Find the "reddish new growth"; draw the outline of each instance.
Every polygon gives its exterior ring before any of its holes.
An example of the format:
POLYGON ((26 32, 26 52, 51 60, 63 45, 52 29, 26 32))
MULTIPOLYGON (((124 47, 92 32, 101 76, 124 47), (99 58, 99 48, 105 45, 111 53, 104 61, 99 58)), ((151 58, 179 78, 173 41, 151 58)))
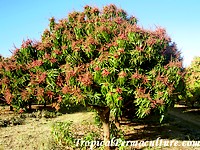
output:
POLYGON ((9 89, 8 88, 5 92, 4 96, 7 103, 8 104, 10 104, 12 100, 12 95, 9 89))
POLYGON ((60 104, 58 103, 53 103, 52 106, 53 107, 57 110, 61 109, 60 108, 60 104))
POLYGON ((18 54, 17 53, 21 50, 19 48, 15 48, 15 49, 12 53, 14 56, 18 54))
POLYGON ((55 51, 54 49, 54 53, 58 55, 61 55, 62 53, 62 51, 56 49, 55 51))
POLYGON ((2 84, 8 84, 10 80, 6 77, 5 77, 1 79, 0 84, 4 83, 2 84))
POLYGON ((116 87, 116 92, 120 94, 122 94, 122 89, 118 87, 117 89, 116 87))
POLYGON ((61 87, 62 87, 63 83, 62 75, 61 77, 60 74, 57 78, 56 84, 61 87))
POLYGON ((58 103, 61 103, 62 101, 62 96, 60 94, 58 97, 58 103))
POLYGON ((52 99, 54 95, 55 94, 51 91, 47 91, 46 94, 50 99, 52 99))
POLYGON ((142 75, 137 72, 139 71, 137 71, 130 77, 133 79, 141 79, 142 77, 142 75))
POLYGON ((119 102, 120 101, 124 99, 120 96, 121 97, 118 97, 119 102))
POLYGON ((118 35, 119 39, 124 40, 128 39, 127 38, 126 34, 122 33, 121 33, 118 35))
POLYGON ((155 100, 157 105, 163 105, 164 104, 164 100, 160 99, 157 99, 155 100))
POLYGON ((120 17, 116 17, 114 21, 118 24, 121 24, 123 21, 124 20, 120 17))
POLYGON ((159 81, 166 85, 168 85, 168 77, 163 76, 165 75, 160 75, 160 72, 156 78, 156 81, 159 81))
POLYGON ((44 93, 44 88, 39 87, 36 89, 37 95, 37 96, 40 100, 40 97, 43 97, 44 93))
POLYGON ((170 38, 167 36, 166 31, 164 28, 159 27, 158 26, 155 32, 155 33, 157 36, 157 38, 158 36, 160 40, 166 39, 164 40, 170 41, 170 38))
POLYGON ((140 46, 136 46, 136 50, 140 52, 144 51, 144 47, 140 46))
POLYGON ((30 68, 34 68, 35 67, 40 66, 44 63, 43 62, 42 60, 36 60, 32 62, 30 66, 30 68))
POLYGON ((32 40, 28 39, 29 40, 23 41, 21 46, 22 48, 26 48, 32 44, 32 40))
POLYGON ((122 54, 126 51, 122 48, 119 48, 118 51, 121 55, 122 52, 122 54))
POLYGON ((51 56, 49 55, 51 54, 44 53, 46 54, 42 57, 45 59, 48 59, 49 60, 51 56))
POLYGON ((71 71, 67 71, 66 74, 65 81, 68 83, 71 77, 75 77, 76 75, 76 71, 74 70, 69 70, 71 71))
POLYGON ((94 14, 99 13, 100 12, 98 8, 96 7, 95 7, 91 9, 91 13, 94 14))
POLYGON ((79 76, 78 79, 78 81, 82 83, 82 84, 86 86, 90 86, 92 83, 92 75, 88 72, 84 74, 79 76))
POLYGON ((21 107, 19 110, 19 113, 23 113, 24 111, 21 107))
POLYGON ((143 80, 144 85, 145 84, 149 82, 147 77, 144 75, 142 76, 143 80))
POLYGON ((97 66, 94 68, 94 71, 98 71, 102 69, 101 68, 97 66))
POLYGON ((62 89, 62 93, 64 94, 68 94, 72 91, 71 90, 69 86, 64 86, 62 89))
POLYGON ((50 59, 49 59, 51 63, 53 63, 57 62, 57 59, 53 58, 52 58, 50 59))
POLYGON ((106 69, 105 68, 102 72, 102 76, 105 77, 109 75, 111 73, 106 69))
POLYGON ((171 67, 175 67, 182 68, 182 62, 180 61, 174 62, 176 61, 172 62, 174 61, 171 61, 163 68, 167 69, 171 67))
POLYGON ((22 100, 26 100, 28 95, 28 91, 27 90, 23 90, 21 93, 22 100))
POLYGON ((86 41, 86 46, 89 46, 90 44, 94 45, 97 45, 98 43, 97 39, 96 41, 92 36, 90 36, 86 39, 85 43, 86 41))
POLYGON ((156 44, 157 41, 158 40, 153 37, 149 37, 146 42, 148 46, 152 46, 152 45, 156 44))
POLYGON ((113 57, 114 55, 114 58, 118 59, 119 57, 120 56, 116 53, 114 53, 113 57))
POLYGON ((45 81, 47 75, 46 72, 43 72, 38 78, 38 83, 41 83, 45 81))
POLYGON ((0 62, 0 69, 4 68, 3 67, 3 62, 0 62))
POLYGON ((150 103, 151 107, 151 108, 155 108, 159 105, 163 105, 164 103, 165 102, 161 99, 157 99, 155 100, 151 100, 151 105, 150 103))
POLYGON ((146 95, 146 89, 141 87, 139 88, 137 88, 136 91, 137 92, 136 97, 139 98, 146 98, 151 99, 150 95, 148 92, 146 95))
POLYGON ((126 72, 122 71, 118 74, 119 78, 123 78, 127 76, 126 72))

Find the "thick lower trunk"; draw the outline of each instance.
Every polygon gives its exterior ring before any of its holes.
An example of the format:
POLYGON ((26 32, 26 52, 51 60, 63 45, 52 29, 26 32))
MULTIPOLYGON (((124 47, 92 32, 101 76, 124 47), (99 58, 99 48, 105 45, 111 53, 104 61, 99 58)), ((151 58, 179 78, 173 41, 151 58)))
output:
POLYGON ((110 127, 109 118, 110 114, 110 110, 107 111, 109 112, 102 114, 100 114, 100 116, 103 126, 104 136, 104 140, 105 150, 110 150, 110 129, 109 125, 110 127))
POLYGON ((46 108, 46 100, 44 103, 44 108, 46 108))
POLYGON ((10 105, 10 111, 13 111, 13 106, 10 105))
POLYGON ((28 106, 30 107, 27 109, 31 110, 33 108, 31 106, 33 105, 29 102, 28 106))
POLYGON ((116 115, 115 118, 115 124, 118 129, 120 128, 120 122, 118 117, 116 115))
POLYGON ((110 124, 109 120, 110 114, 110 108, 108 107, 103 107, 95 105, 87 105, 90 107, 96 110, 97 110, 98 113, 102 122, 104 135, 104 150, 110 150, 110 124))

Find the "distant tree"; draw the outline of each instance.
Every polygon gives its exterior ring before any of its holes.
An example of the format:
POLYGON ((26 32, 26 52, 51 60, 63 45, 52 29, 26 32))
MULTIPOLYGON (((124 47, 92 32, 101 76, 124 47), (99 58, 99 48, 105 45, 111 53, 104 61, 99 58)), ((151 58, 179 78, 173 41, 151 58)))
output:
POLYGON ((185 77, 186 85, 186 102, 192 106, 193 108, 195 103, 200 103, 200 57, 195 57, 192 62, 191 65, 186 68, 186 73, 185 77))
MULTIPOLYGON (((3 95, 0 91, 0 103, 4 103, 4 100, 3 95)), ((2 80, 3 76, 3 71, 2 73, 0 69, 0 82, 2 80)), ((0 55, 0 66, 1 64, 1 63, 3 60, 4 59, 3 56, 0 55)), ((0 85, 0 89, 2 89, 1 84, 0 85)), ((1 65, 0 67, 1 69, 1 65)))
POLYGON ((167 35, 164 29, 158 28, 154 31, 143 29, 137 25, 137 19, 134 17, 129 17, 124 10, 118 8, 114 5, 104 6, 102 11, 95 7, 85 6, 83 12, 73 12, 69 14, 67 19, 62 19, 57 22, 51 17, 49 28, 44 31, 41 42, 33 42, 29 39, 23 43, 20 49, 16 50, 12 57, 3 63, 1 69, 5 72, 3 81, 1 83, 3 86, 3 92, 6 99, 9 103, 17 105, 20 100, 20 107, 26 106, 27 102, 37 101, 40 103, 51 103, 55 108, 59 109, 61 105, 72 104, 82 104, 87 107, 91 107, 97 111, 103 124, 104 140, 107 143, 110 139, 110 130, 109 126, 110 122, 109 118, 111 113, 116 116, 120 116, 125 103, 131 103, 135 107, 136 113, 135 115, 141 118, 146 116, 155 111, 159 113, 162 119, 167 108, 172 105, 181 91, 182 73, 182 60, 176 46, 167 35))

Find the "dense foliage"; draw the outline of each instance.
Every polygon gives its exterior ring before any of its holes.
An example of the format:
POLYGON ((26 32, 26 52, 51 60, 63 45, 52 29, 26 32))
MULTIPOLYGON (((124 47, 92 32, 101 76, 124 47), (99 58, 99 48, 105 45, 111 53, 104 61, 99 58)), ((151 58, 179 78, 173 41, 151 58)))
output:
MULTIPOLYGON (((19 50, 17 48, 11 58, 8 58, 1 62, 0 67, 3 78, 1 82, 2 87, 1 91, 8 103, 19 108, 26 109, 26 105, 37 102, 41 104, 49 103, 58 110, 61 105, 76 103, 81 103, 97 110, 103 123, 109 124, 109 116, 110 112, 117 116, 121 116, 121 110, 125 103, 131 102, 135 108, 137 117, 143 117, 149 114, 153 111, 158 111, 162 116, 168 107, 172 105, 179 94, 181 89, 182 77, 182 62, 180 54, 175 45, 167 35, 164 29, 158 28, 154 31, 143 29, 137 25, 137 19, 134 17, 129 17, 124 10, 116 8, 114 5, 104 6, 102 11, 95 7, 85 6, 83 12, 71 12, 66 19, 62 19, 56 22, 54 18, 50 19, 49 29, 46 29, 42 35, 41 41, 34 42, 29 39, 23 43, 19 50)), ((105 134, 104 136, 110 137, 105 134)))
POLYGON ((185 77, 186 85, 186 102, 192 106, 194 106, 196 102, 197 104, 200 103, 200 57, 195 57, 192 62, 190 66, 186 68, 186 73, 185 77))

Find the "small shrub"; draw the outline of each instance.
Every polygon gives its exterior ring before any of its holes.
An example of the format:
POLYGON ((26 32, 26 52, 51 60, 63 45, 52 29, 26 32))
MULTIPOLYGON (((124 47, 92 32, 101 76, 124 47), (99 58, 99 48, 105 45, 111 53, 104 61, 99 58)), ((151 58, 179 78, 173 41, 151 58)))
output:
POLYGON ((82 122, 81 126, 84 126, 83 131, 84 135, 83 135, 78 132, 81 130, 77 130, 78 126, 74 124, 72 125, 72 121, 70 122, 57 122, 53 124, 52 133, 52 134, 56 147, 75 148, 86 149, 90 146, 88 146, 84 144, 77 144, 77 140, 82 140, 86 142, 87 141, 91 142, 92 141, 100 141, 100 134, 96 132, 92 131, 91 130, 91 123, 85 122, 87 121, 82 122))
POLYGON ((71 126, 72 122, 55 122, 57 123, 53 124, 52 132, 53 138, 55 142, 58 146, 62 146, 75 147, 75 138, 73 133, 71 129, 71 126))
POLYGON ((13 117, 4 119, 0 119, 0 127, 5 127, 18 125, 22 125, 24 122, 24 118, 20 118, 18 115, 17 117, 13 117))

